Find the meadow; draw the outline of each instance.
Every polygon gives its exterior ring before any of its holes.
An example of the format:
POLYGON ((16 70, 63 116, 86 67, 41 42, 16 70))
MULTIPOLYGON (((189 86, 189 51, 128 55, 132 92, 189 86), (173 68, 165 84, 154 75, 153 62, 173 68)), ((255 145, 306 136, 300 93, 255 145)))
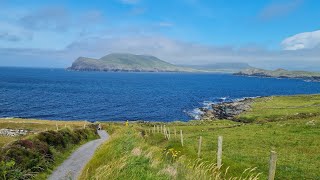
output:
POLYGON ((318 94, 308 96, 267 97, 256 99, 251 110, 236 118, 238 122, 223 120, 158 123, 146 122, 130 123, 129 127, 121 123, 107 123, 103 126, 113 133, 111 140, 102 145, 83 172, 81 179, 170 179, 216 179, 227 179, 231 178, 246 179, 254 179, 257 174, 259 179, 264 179, 268 177, 270 150, 276 151, 277 157, 276 179, 320 179, 320 133, 320 117, 318 113, 320 97, 318 94), (217 146, 218 136, 223 136, 223 145, 222 168, 218 171, 214 164, 217 162, 217 146), (154 126, 170 128, 170 140, 161 132, 154 132, 154 126), (201 154, 198 158, 199 136, 202 136, 201 154), (182 129, 185 144, 182 147, 179 133, 182 129), (174 128, 177 132, 177 137, 174 132, 174 128))

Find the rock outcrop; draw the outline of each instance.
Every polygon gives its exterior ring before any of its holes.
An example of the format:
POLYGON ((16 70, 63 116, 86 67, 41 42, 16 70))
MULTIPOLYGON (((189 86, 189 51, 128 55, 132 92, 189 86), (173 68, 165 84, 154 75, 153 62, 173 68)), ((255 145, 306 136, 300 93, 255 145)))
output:
POLYGON ((10 137, 19 136, 23 136, 28 134, 29 132, 29 131, 21 129, 16 130, 14 129, 0 129, 0 136, 12 136, 10 137))
POLYGON ((246 98, 244 99, 239 101, 231 102, 226 102, 212 105, 212 108, 208 109, 202 108, 201 110, 203 113, 201 117, 201 119, 205 120, 212 119, 228 119, 232 120, 233 119, 240 114, 250 109, 253 101, 253 98, 246 98))

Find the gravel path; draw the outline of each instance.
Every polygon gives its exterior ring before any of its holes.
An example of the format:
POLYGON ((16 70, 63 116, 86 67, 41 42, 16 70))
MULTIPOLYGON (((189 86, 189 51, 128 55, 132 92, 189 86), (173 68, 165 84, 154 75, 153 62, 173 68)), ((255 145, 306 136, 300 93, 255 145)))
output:
POLYGON ((52 173, 48 179, 49 180, 75 180, 79 177, 82 170, 88 162, 92 157, 95 151, 99 146, 100 145, 109 138, 109 135, 103 130, 99 130, 98 133, 99 133, 100 139, 94 140, 87 143, 83 145, 74 152, 73 152, 71 156, 66 160, 52 173))

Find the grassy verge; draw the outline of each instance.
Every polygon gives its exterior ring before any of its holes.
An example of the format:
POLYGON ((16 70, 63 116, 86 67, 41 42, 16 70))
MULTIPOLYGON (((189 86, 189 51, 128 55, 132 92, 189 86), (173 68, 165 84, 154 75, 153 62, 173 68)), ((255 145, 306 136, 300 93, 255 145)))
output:
POLYGON ((57 131, 44 131, 37 134, 31 135, 10 143, 1 149, 0 162, 0 173, 3 179, 43 179, 60 163, 77 147, 81 144, 91 140, 97 138, 96 127, 92 126, 89 126, 85 129, 78 129, 64 128, 57 131))
POLYGON ((161 170, 162 166, 157 160, 156 156, 160 151, 160 149, 156 148, 152 150, 148 148, 143 139, 140 135, 138 131, 130 127, 119 129, 117 132, 111 139, 100 147, 95 154, 95 155, 88 165, 85 167, 80 179, 168 179, 168 175, 157 173, 161 170))

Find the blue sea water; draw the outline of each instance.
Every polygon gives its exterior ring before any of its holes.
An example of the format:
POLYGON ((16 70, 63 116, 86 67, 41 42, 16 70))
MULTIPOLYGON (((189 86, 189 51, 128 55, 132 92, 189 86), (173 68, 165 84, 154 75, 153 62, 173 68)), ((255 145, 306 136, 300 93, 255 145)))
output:
POLYGON ((194 119, 198 112, 197 108, 207 106, 212 103, 227 100, 231 100, 246 97, 277 95, 310 94, 320 92, 320 83, 314 82, 306 82, 302 80, 266 78, 243 77, 224 74, 203 74, 181 73, 132 73, 80 72, 67 71, 63 69, 6 68, 5 68, 0 68, 0 117, 11 117, 32 118, 56 120, 87 120, 91 121, 134 120, 162 121, 187 120, 194 119))

